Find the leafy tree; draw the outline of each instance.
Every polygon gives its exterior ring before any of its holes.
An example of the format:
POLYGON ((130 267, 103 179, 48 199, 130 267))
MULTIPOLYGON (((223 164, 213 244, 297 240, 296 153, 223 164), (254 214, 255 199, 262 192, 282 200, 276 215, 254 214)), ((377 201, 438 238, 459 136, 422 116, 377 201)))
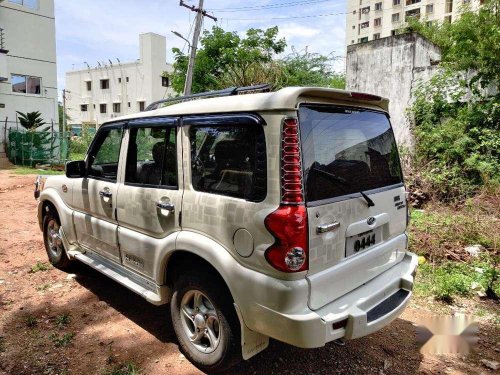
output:
MULTIPOLYGON (((215 26, 210 30, 205 30, 200 42, 201 46, 197 53, 193 77, 192 93, 194 93, 224 88, 229 83, 240 86, 263 83, 263 80, 276 74, 276 66, 273 62, 273 58, 284 51, 286 44, 285 39, 278 39, 278 27, 273 27, 266 30, 256 29, 250 29, 246 32, 246 36, 242 38, 235 32, 226 32, 222 28, 215 26)), ((173 88, 178 92, 183 92, 188 63, 188 56, 184 54, 177 47, 173 49, 175 57, 174 73, 170 76, 173 88)))
POLYGON ((292 53, 281 60, 283 69, 283 73, 281 86, 311 86, 326 87, 345 88, 345 75, 334 72, 332 65, 336 58, 332 53, 326 56, 316 53, 311 53, 307 52, 301 53, 294 50, 292 53))
POLYGON ((427 83, 419 87, 415 93, 415 101, 411 109, 414 118, 416 142, 415 166, 430 189, 439 198, 444 200, 462 198, 472 195, 486 185, 493 186, 496 190, 500 185, 500 95, 498 91, 500 79, 500 65, 497 60, 500 55, 500 16, 499 12, 500 0, 490 0, 478 12, 464 11, 459 19, 450 24, 426 26, 423 22, 412 21, 411 28, 426 36, 442 48, 443 62, 438 73, 427 83))
POLYGON ((15 112, 17 112, 19 116, 18 118, 19 122, 23 127, 29 131, 34 131, 38 128, 46 124, 43 120, 39 111, 24 113, 17 111, 15 112))

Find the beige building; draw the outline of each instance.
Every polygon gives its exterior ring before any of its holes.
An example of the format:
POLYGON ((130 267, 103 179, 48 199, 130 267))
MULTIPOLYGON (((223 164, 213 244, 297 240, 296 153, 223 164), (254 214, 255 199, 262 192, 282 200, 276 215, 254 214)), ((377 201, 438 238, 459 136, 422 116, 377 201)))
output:
MULTIPOLYGON (((25 113, 39 111, 44 121, 48 123, 53 121, 57 130, 58 114, 55 23, 54 12, 54 0, 0 0, 0 124, 4 125, 6 120, 9 127, 16 127, 16 110, 25 113)), ((4 134, 0 133, 0 151, 2 151, 4 134)))
POLYGON ((469 6, 473 9, 477 9, 485 0, 347 0, 346 39, 346 45, 361 43, 386 37, 396 34, 396 30, 404 26, 405 22, 408 17, 415 17, 426 20, 428 22, 442 21, 451 22, 459 16, 463 6, 469 6))
POLYGON ((86 68, 82 70, 75 70, 66 73, 66 80, 67 100, 66 105, 71 124, 99 125, 113 118, 142 111, 152 102, 175 95, 167 77, 162 77, 163 72, 172 72, 172 66, 166 63, 166 37, 152 33, 140 34, 139 53, 139 59, 131 62, 123 62, 114 56, 106 61, 97 62, 97 66, 91 67, 89 63, 85 63, 86 68))

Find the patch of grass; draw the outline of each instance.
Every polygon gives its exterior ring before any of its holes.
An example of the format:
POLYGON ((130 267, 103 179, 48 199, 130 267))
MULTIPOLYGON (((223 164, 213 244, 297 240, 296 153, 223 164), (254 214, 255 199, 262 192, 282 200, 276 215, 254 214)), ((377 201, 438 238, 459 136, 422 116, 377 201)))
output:
POLYGON ((32 316, 28 316, 25 321, 28 328, 34 328, 37 324, 37 320, 36 318, 32 316))
POLYGON ((31 267, 30 272, 31 273, 35 273, 41 271, 46 271, 50 269, 51 267, 51 265, 49 263, 37 261, 37 263, 31 267))
POLYGON ((472 287, 474 283, 491 298, 497 298, 500 294, 500 282, 498 279, 499 275, 495 265, 489 257, 483 255, 482 259, 468 263, 448 262, 438 265, 425 263, 420 265, 417 280, 415 287, 415 294, 423 296, 432 296, 436 299, 449 303, 457 296, 469 296, 474 293, 472 287))
POLYGON ((127 362, 122 364, 117 365, 110 369, 102 373, 102 375, 140 375, 141 373, 140 368, 139 370, 138 366, 131 362, 127 362))
POLYGON ((38 175, 61 175, 65 173, 64 171, 54 170, 45 170, 27 167, 20 166, 16 166, 12 171, 14 173, 20 175, 31 175, 29 174, 38 175))
POLYGON ((64 314, 59 315, 55 318, 55 322, 60 329, 61 329, 69 324, 71 320, 70 314, 66 313, 62 313, 64 314))
POLYGON ((48 289, 51 285, 50 283, 46 283, 41 285, 40 285, 35 288, 39 291, 44 291, 48 289))
POLYGON ((61 336, 55 333, 52 333, 49 337, 54 343, 56 347, 65 347, 69 345, 72 341, 75 335, 74 333, 66 333, 61 336))

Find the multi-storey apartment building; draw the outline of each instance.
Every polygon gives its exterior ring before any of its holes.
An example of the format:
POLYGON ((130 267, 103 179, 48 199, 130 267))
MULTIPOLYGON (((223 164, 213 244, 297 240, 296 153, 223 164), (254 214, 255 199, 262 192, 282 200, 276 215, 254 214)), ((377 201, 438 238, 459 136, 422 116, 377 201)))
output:
POLYGON ((426 20, 426 22, 451 22, 459 16, 463 7, 466 6, 477 9, 485 0, 347 0, 347 7, 346 32, 346 45, 361 43, 386 37, 396 34, 398 29, 404 26, 408 17, 415 17, 426 20))
MULTIPOLYGON (((0 0, 0 125, 16 126, 16 111, 25 113, 39 111, 45 122, 49 123, 53 121, 57 129, 58 119, 58 106, 57 83, 54 0, 0 0)), ((3 130, 0 134, 0 151, 2 151, 4 133, 3 130)))
POLYGON ((138 60, 130 62, 121 62, 116 56, 105 61, 97 62, 97 66, 92 67, 87 62, 85 69, 66 72, 67 112, 71 120, 67 123, 97 126, 113 118, 142 111, 152 102, 176 94, 170 86, 169 80, 163 73, 172 71, 172 66, 166 63, 166 37, 152 33, 140 34, 139 48, 140 56, 138 60))

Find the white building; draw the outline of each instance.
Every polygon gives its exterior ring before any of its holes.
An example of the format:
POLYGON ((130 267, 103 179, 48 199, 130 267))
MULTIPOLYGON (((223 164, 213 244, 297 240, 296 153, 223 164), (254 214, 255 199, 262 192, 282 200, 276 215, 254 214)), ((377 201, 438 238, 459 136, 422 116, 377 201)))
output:
POLYGON ((465 6, 469 6, 472 9, 476 9, 486 0, 347 0, 346 35, 346 45, 350 45, 369 41, 395 35, 398 29, 404 26, 405 22, 408 17, 416 17, 420 19, 424 19, 428 22, 444 21, 451 22, 460 16, 461 9, 465 6))
MULTIPOLYGON (((6 118, 8 126, 12 127, 16 125, 16 110, 25 113, 39 111, 46 123, 54 122, 56 130, 58 126, 58 116, 56 52, 54 0, 0 0, 0 129, 4 129, 6 118)), ((4 134, 3 130, 0 134, 0 151, 3 151, 3 140, 4 134)))
POLYGON ((107 61, 98 62, 98 67, 90 67, 88 64, 86 69, 66 72, 67 108, 67 113, 70 118, 69 123, 74 124, 99 125, 115 117, 142 111, 151 103, 157 100, 174 96, 175 92, 170 86, 169 79, 161 75, 165 72, 172 72, 172 66, 166 63, 166 37, 152 33, 140 34, 139 59, 132 62, 121 62, 117 57, 112 57, 107 61))

